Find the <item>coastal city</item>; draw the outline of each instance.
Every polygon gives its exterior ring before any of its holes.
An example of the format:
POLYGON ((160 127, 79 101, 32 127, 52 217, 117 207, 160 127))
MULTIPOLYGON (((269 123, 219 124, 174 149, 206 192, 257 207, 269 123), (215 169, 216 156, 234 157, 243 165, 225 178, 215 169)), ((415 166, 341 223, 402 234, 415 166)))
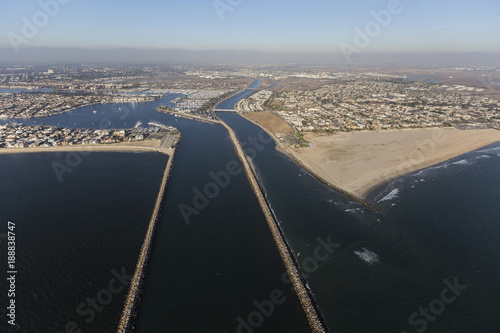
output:
POLYGON ((238 103, 237 109, 243 112, 271 110, 299 131, 304 132, 346 132, 350 131, 459 126, 464 125, 477 127, 496 126, 500 125, 500 101, 486 97, 469 94, 460 94, 459 91, 484 91, 484 89, 459 86, 435 85, 409 81, 399 78, 391 78, 369 75, 346 75, 344 82, 326 85, 318 89, 310 90, 296 90, 277 92, 262 91, 238 103))
POLYGON ((500 333, 500 274, 500 45, 498 41, 500 0, 457 1, 254 1, 232 0, 190 1, 129 1, 11 0, 2 2, 0 61, 0 261, 7 278, 1 279, 0 333, 154 333, 158 332, 213 333, 316 333, 401 332, 500 333))
MULTIPOLYGON (((358 68, 355 73, 339 69, 334 70, 255 65, 251 66, 198 66, 169 65, 147 66, 98 65, 64 66, 31 65, 0 68, 0 118, 4 120, 51 116, 89 105, 111 103, 141 103, 154 101, 168 95, 177 96, 157 110, 164 112, 170 112, 212 120, 218 119, 213 111, 217 103, 248 86, 256 76, 262 80, 261 88, 235 105, 235 111, 243 113, 273 113, 294 129, 294 134, 277 133, 288 146, 297 147, 305 133, 327 133, 437 127, 480 128, 500 128, 500 101, 495 89, 471 80, 471 73, 478 72, 477 76, 498 72, 497 68, 434 68, 432 72, 441 71, 440 76, 429 76, 430 80, 418 80, 399 71, 390 70, 375 72, 358 68)), ((98 132, 92 134, 83 141, 102 142, 117 140, 124 136, 109 134, 103 136, 98 132)), ((4 147, 31 145, 35 143, 12 141, 12 133, 8 133, 11 140, 3 143, 4 147)), ((71 137, 59 143, 73 142, 71 137)), ((41 144, 51 144, 46 140, 41 144)))
POLYGON ((4 93, 0 92, 0 103, 2 107, 0 118, 1 119, 45 117, 63 113, 81 107, 95 104, 116 103, 134 103, 154 101, 159 96, 146 96, 140 95, 134 96, 130 95, 126 96, 100 96, 92 94, 90 95, 67 94, 32 92, 14 93, 4 93))
POLYGON ((5 125, 0 125, 0 148, 24 148, 47 147, 82 145, 90 145, 157 140, 162 140, 168 135, 178 136, 179 132, 175 127, 162 125, 163 124, 153 123, 147 128, 141 127, 142 124, 136 124, 136 127, 132 129, 81 129, 63 128, 52 126, 37 125, 31 126, 26 126, 22 124, 12 123, 5 125))
POLYGON ((164 93, 177 94, 181 94, 186 96, 184 97, 180 97, 170 101, 175 105, 172 109, 179 112, 195 112, 199 111, 202 107, 208 103, 213 99, 217 98, 227 93, 227 90, 168 90, 164 93))

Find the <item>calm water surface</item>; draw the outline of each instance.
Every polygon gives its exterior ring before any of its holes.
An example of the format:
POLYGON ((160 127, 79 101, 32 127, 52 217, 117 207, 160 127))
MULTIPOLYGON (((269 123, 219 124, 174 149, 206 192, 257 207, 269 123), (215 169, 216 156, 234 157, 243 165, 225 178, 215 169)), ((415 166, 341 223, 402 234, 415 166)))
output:
MULTIPOLYGON (((324 186, 278 151, 263 131, 237 114, 221 113, 221 117, 236 131, 252 159, 271 206, 304 273, 331 331, 338 332, 477 332, 498 332, 500 299, 500 218, 500 146, 496 145, 465 155, 441 165, 406 177, 388 186, 386 190, 372 196, 384 213, 376 215, 324 186), (455 295, 445 292, 453 301, 445 303, 441 296, 449 284, 459 285, 455 295), (429 308, 427 318, 419 309, 429 308)), ((166 196, 137 322, 138 332, 174 331, 185 332, 236 332, 251 321, 256 332, 307 332, 307 325, 297 300, 283 276, 284 269, 254 195, 242 173, 230 177, 227 185, 215 189, 213 175, 227 170, 229 161, 238 162, 226 131, 218 125, 202 124, 156 112, 155 108, 177 96, 171 95, 160 101, 138 104, 95 105, 52 117, 25 121, 72 127, 120 128, 131 127, 138 121, 155 120, 178 127, 183 133, 166 196), (276 290, 282 292, 285 302, 274 306, 269 318, 258 314, 258 307, 276 290), (210 192, 185 222, 180 205, 195 207, 196 191, 204 192, 207 185, 210 192)), ((20 321, 32 332, 58 328, 72 318, 81 323, 82 319, 73 310, 88 297, 94 297, 112 278, 111 270, 133 267, 153 205, 166 159, 154 154, 91 154, 81 167, 69 175, 61 190, 50 166, 55 154, 0 155, 2 166, 2 197, 1 224, 17 219, 19 238, 19 266, 28 267, 19 282, 20 321), (84 189, 95 183, 99 179, 99 188, 84 189)), ((90 325, 92 332, 113 332, 123 302, 118 295, 90 325)), ((223 109, 235 104, 232 99, 223 109)))

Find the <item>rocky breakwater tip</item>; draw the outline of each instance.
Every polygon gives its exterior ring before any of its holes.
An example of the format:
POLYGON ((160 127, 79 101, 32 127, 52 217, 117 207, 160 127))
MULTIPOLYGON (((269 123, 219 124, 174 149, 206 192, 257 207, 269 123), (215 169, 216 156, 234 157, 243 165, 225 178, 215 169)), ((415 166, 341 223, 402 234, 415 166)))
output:
POLYGON ((152 216, 149 225, 140 253, 138 261, 134 275, 131 281, 129 292, 126 299, 124 308, 118 328, 117 333, 127 333, 132 332, 134 322, 139 302, 139 298, 143 283, 150 255, 153 237, 160 214, 161 206, 163 202, 164 194, 173 164, 175 151, 174 149, 170 154, 163 176, 159 192, 157 198, 152 216))
POLYGON ((315 302, 312 295, 308 289, 296 263, 277 223, 272 214, 268 204, 265 198, 258 182, 247 160, 246 155, 236 134, 225 122, 221 121, 221 124, 226 128, 233 143, 236 153, 242 163, 246 175, 260 205, 280 254, 291 280, 297 295, 308 319, 309 325, 314 333, 327 332, 326 326, 321 318, 320 314, 315 306, 315 302))

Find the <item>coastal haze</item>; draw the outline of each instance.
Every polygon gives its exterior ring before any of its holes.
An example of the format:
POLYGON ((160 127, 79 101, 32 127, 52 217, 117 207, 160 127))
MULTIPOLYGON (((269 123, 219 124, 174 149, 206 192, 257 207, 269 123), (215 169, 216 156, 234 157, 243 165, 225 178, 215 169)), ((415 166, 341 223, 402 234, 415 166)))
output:
POLYGON ((377 1, 339 2, 194 0, 188 3, 164 2, 31 0, 1 4, 0 55, 0 265, 5 271, 1 284, 1 332, 237 332, 498 332, 500 237, 498 198, 500 194, 500 49, 497 40, 499 4, 495 1, 377 1))

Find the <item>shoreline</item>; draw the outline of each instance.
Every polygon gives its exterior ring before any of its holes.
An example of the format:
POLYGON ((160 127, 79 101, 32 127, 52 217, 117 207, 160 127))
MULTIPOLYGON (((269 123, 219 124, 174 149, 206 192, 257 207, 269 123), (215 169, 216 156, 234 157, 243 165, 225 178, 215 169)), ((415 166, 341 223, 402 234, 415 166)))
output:
POLYGON ((311 291, 308 287, 307 283, 300 272, 298 264, 294 257, 283 233, 272 212, 262 190, 261 185, 254 175, 251 165, 247 159, 246 155, 236 134, 231 127, 221 120, 221 124, 225 127, 228 132, 236 153, 242 164, 246 176, 252 189, 255 194, 268 225, 285 267, 291 280, 300 303, 305 313, 311 328, 315 333, 325 332, 327 331, 325 322, 321 315, 311 291))
POLYGON ((459 158, 462 156, 485 148, 500 143, 500 140, 493 142, 485 144, 473 149, 465 151, 459 154, 443 160, 437 162, 428 166, 423 167, 415 169, 401 175, 395 176, 377 184, 371 187, 366 190, 364 195, 367 201, 376 203, 375 199, 378 195, 382 193, 386 190, 389 185, 396 181, 401 179, 415 174, 421 171, 441 165, 445 164, 454 159, 459 158))
POLYGON ((27 153, 59 152, 74 152, 78 151, 105 152, 157 152, 169 156, 174 153, 174 149, 150 146, 140 146, 116 144, 107 144, 101 145, 77 145, 59 146, 45 147, 23 148, 0 148, 0 155, 27 153))
POLYGON ((8 117, 4 118, 0 117, 0 121, 7 121, 27 119, 33 119, 50 117, 55 116, 69 112, 82 108, 95 105, 104 104, 112 104, 110 103, 94 102, 96 103, 91 103, 75 107, 74 107, 70 109, 55 113, 46 115, 37 115, 29 117, 13 117, 15 118, 8 117))
POLYGON ((240 116, 258 126, 268 134, 275 142, 276 146, 276 150, 284 154, 288 157, 313 177, 323 184, 327 186, 337 192, 360 204, 366 208, 378 213, 381 213, 381 211, 370 203, 370 202, 362 198, 358 197, 335 185, 312 170, 307 166, 299 159, 292 153, 290 152, 288 148, 281 143, 274 133, 260 125, 259 123, 247 117, 242 113, 237 112, 240 116))
POLYGON ((335 154, 326 154, 325 146, 315 150, 311 147, 299 149, 289 152, 317 177, 323 178, 348 193, 365 201, 373 197, 373 192, 397 179, 445 162, 462 155, 496 143, 500 142, 500 132, 493 130, 464 130, 440 128, 420 129, 400 131, 347 133, 334 136, 322 141, 327 136, 321 135, 307 135, 314 144, 322 145, 327 143, 328 149, 335 149, 335 154), (378 140, 388 140, 382 145, 376 142, 378 140), (331 156, 337 154, 341 156, 331 156))
MULTIPOLYGON (((256 125, 267 133, 276 142, 276 149, 286 155, 320 182, 351 199, 376 212, 381 212, 372 201, 375 192, 379 192, 394 180, 445 162, 449 160, 493 144, 500 142, 500 132, 493 129, 469 130, 461 130, 453 128, 435 128, 396 130, 383 131, 379 132, 367 131, 350 133, 344 132, 333 135, 317 134, 306 134, 306 139, 313 143, 314 147, 300 148, 293 150, 283 145, 273 132, 241 113, 237 114, 256 125), (349 163, 341 161, 338 165, 330 161, 334 156, 321 155, 322 151, 318 148, 316 154, 305 154, 301 152, 313 149, 318 145, 315 138, 322 138, 326 137, 344 139, 348 137, 358 137, 367 136, 366 140, 359 140, 366 145, 365 150, 373 150, 361 156, 359 150, 342 144, 341 139, 334 143, 337 150, 350 150, 349 163), (386 134, 394 136, 388 144, 379 144, 379 146, 393 145, 397 149, 387 154, 393 160, 375 170, 369 168, 374 165, 365 165, 365 158, 371 153, 373 159, 385 156, 381 150, 385 147, 371 147, 373 136, 381 135, 383 139, 386 134), (365 175, 361 177, 340 171, 331 171, 337 167, 348 171, 352 165, 356 167, 365 175), (419 133, 424 135, 412 137, 412 134, 419 133), (456 144, 455 140, 463 144, 456 144)), ((325 146, 328 141, 317 140, 325 146)), ((325 150, 329 147, 320 147, 325 150)))
POLYGON ((276 149, 284 154, 288 157, 317 180, 328 187, 337 192, 369 209, 377 213, 381 213, 382 211, 374 206, 373 204, 364 197, 359 197, 352 193, 334 184, 327 179, 318 174, 310 168, 294 155, 286 150, 281 146, 276 145, 276 149))

